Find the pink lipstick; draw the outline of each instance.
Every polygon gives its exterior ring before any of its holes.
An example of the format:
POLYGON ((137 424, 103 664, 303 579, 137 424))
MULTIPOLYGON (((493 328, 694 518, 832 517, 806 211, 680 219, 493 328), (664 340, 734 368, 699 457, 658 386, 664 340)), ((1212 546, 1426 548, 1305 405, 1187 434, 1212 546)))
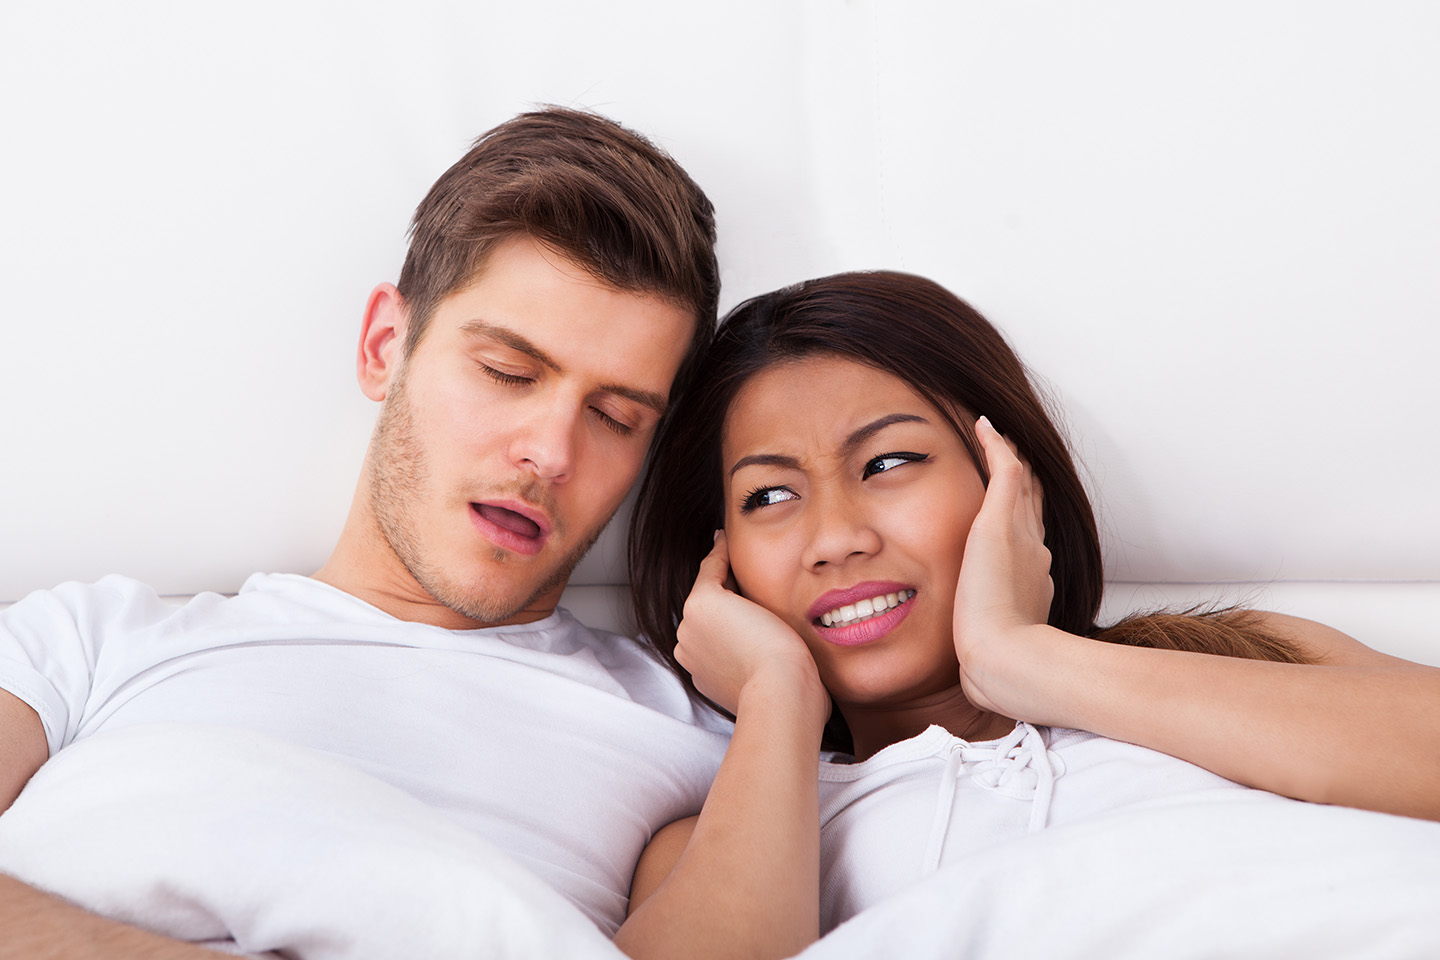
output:
POLYGON ((898 582, 868 581, 845 589, 828 591, 814 602, 808 612, 813 626, 821 638, 838 645, 853 646, 872 642, 890 632, 908 616, 916 593, 914 589, 898 582))

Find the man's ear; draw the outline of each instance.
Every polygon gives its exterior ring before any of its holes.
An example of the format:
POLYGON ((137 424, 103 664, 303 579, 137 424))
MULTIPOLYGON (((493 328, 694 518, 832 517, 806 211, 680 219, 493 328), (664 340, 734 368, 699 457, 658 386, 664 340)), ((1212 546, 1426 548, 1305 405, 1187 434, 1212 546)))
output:
POLYGON ((385 281, 374 288, 366 302, 357 356, 357 378, 365 396, 376 401, 384 400, 404 361, 403 352, 408 320, 408 313, 396 287, 385 281))

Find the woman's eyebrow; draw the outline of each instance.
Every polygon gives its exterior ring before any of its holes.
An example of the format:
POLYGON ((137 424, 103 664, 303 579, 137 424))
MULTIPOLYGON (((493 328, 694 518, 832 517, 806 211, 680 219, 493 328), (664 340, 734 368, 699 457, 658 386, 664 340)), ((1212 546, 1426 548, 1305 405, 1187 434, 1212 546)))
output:
MULTIPOLYGON (((851 433, 842 444, 847 452, 862 444, 886 427, 900 423, 929 423, 927 419, 918 415, 898 413, 887 415, 860 427, 851 433)), ((747 466, 771 466, 789 469, 800 469, 799 461, 794 457, 778 454, 758 454, 741 457, 728 471, 731 477, 740 469, 747 466)))
POLYGON ((740 469, 747 466, 772 466, 789 469, 799 469, 799 461, 793 457, 777 454, 759 454, 741 457, 729 470, 729 475, 732 476, 740 469))
POLYGON ((900 423, 929 423, 924 417, 912 414, 895 413, 877 419, 858 428, 849 435, 844 442, 844 448, 848 451, 864 443, 880 431, 889 426, 900 423))

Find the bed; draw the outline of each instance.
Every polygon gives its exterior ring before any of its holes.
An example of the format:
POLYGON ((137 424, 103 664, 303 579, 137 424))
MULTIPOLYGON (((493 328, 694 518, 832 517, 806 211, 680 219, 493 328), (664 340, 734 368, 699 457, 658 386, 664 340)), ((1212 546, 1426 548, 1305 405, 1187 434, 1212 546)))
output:
MULTIPOLYGON (((0 868, 111 917, 246 954, 328 960, 395 957, 618 958, 621 953, 574 907, 497 849, 411 797, 328 756, 255 733, 228 728, 157 724, 98 734, 67 749, 45 766, 0 823, 0 868)), ((1090 957, 1423 957, 1439 950, 1440 825, 1229 790, 1224 798, 1182 796, 993 845, 945 868, 836 928, 800 955, 807 958, 1090 957)))

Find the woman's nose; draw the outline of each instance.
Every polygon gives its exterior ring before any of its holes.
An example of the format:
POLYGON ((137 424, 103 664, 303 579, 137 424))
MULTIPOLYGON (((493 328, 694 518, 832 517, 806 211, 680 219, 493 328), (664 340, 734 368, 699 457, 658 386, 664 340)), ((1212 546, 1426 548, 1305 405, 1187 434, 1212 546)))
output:
POLYGON ((864 509, 843 495, 821 494, 810 499, 813 526, 804 558, 805 567, 813 569, 826 564, 839 564, 855 558, 872 555, 880 550, 881 538, 878 530, 864 509))

